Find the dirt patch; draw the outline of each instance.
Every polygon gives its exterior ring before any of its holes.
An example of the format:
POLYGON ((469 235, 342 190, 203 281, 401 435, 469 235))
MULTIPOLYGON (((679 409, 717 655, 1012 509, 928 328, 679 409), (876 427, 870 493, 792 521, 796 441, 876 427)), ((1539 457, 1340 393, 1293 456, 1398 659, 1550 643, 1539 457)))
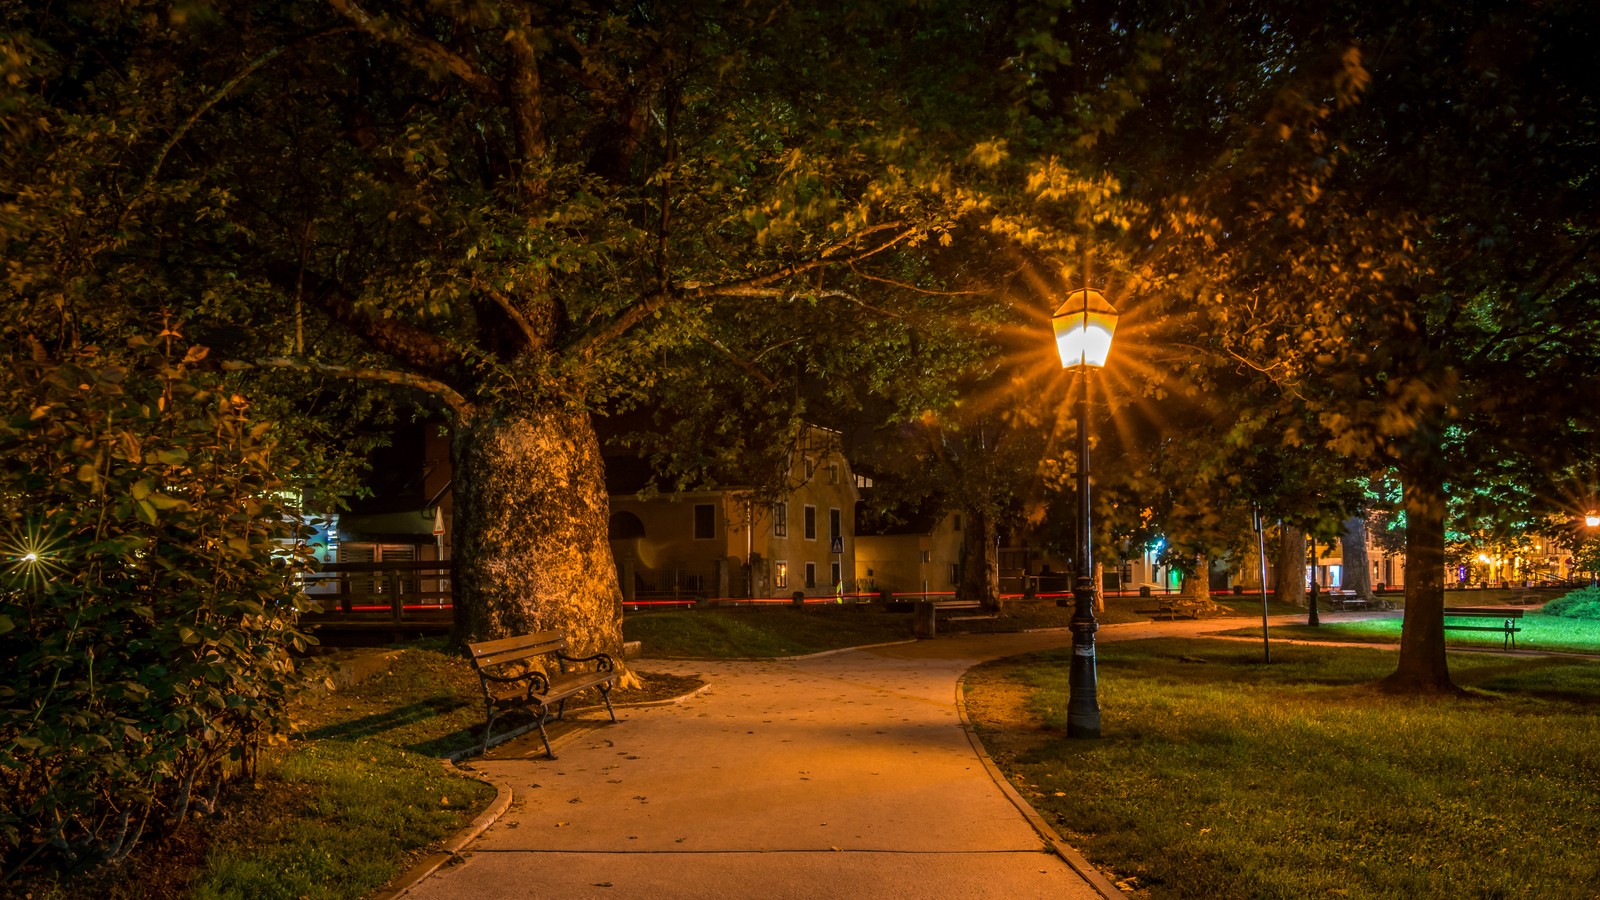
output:
POLYGON ((986 751, 1003 767, 1019 756, 1039 747, 1052 738, 1041 717, 1027 705, 1034 689, 1011 676, 1007 667, 981 666, 968 672, 964 680, 963 692, 967 716, 974 726, 986 751))

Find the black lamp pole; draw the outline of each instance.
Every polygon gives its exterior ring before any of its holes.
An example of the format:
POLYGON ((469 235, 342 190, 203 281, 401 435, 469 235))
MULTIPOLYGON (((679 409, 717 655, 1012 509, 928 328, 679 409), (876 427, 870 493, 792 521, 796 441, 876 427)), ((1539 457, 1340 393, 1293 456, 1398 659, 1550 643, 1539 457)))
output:
POLYGON ((1084 367, 1081 380, 1081 392, 1076 405, 1078 424, 1078 469, 1077 478, 1078 500, 1079 564, 1074 586, 1075 609, 1069 625, 1073 635, 1073 652, 1069 674, 1068 737, 1097 738, 1101 736, 1101 722, 1097 696, 1097 680, 1095 654, 1095 634, 1098 628, 1094 615, 1093 563, 1090 530, 1090 457, 1088 423, 1088 399, 1091 368, 1084 367))
POLYGON ((1071 292, 1051 320, 1063 367, 1082 369, 1080 391, 1075 405, 1078 430, 1078 540, 1077 569, 1074 585, 1074 610, 1069 626, 1073 634, 1073 653, 1069 669, 1068 737, 1093 738, 1101 737, 1101 721, 1097 696, 1095 649, 1094 587, 1090 511, 1090 457, 1088 424, 1090 372, 1106 365, 1118 315, 1099 291, 1086 288, 1071 292))

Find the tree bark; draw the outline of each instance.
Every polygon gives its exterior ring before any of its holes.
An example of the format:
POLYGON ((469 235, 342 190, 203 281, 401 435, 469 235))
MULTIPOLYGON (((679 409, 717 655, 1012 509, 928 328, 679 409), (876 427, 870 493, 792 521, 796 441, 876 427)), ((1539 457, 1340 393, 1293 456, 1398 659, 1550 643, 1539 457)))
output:
POLYGON ((1343 574, 1341 587, 1353 591, 1361 598, 1370 603, 1374 600, 1372 589, 1371 564, 1368 552, 1368 536, 1367 523, 1364 515, 1356 515, 1344 521, 1340 537, 1343 574))
POLYGON ((1434 694, 1459 692, 1449 676, 1444 640, 1443 621, 1444 596, 1443 577, 1446 500, 1441 479, 1402 472, 1405 508, 1407 512, 1405 602, 1402 638, 1396 671, 1379 682, 1382 689, 1397 693, 1434 694))
POLYGON ((455 476, 455 612, 453 640, 462 643, 561 628, 567 634, 573 656, 607 651, 621 662, 621 594, 607 537, 609 507, 598 440, 588 414, 545 411, 520 416, 484 417, 455 430, 452 452, 455 476))
POLYGON ((1198 602, 1203 604, 1212 602, 1209 584, 1210 568, 1210 559, 1208 555, 1201 553, 1195 555, 1194 572, 1186 575, 1181 593, 1191 597, 1198 602))
POLYGON ((1305 570, 1307 563, 1307 542, 1304 530, 1294 525, 1284 524, 1280 526, 1278 548, 1275 566, 1277 575, 1276 596, 1280 601, 1298 606, 1305 606, 1307 602, 1305 570))
POLYGON ((970 507, 965 512, 966 525, 963 535, 962 557, 964 562, 957 598, 968 600, 978 600, 986 610, 998 611, 1000 607, 999 589, 998 542, 997 527, 992 517, 979 507, 970 507))
POLYGON ((1103 613, 1105 609, 1104 574, 1104 563, 1097 559, 1093 565, 1094 603, 1093 610, 1098 613, 1103 613))

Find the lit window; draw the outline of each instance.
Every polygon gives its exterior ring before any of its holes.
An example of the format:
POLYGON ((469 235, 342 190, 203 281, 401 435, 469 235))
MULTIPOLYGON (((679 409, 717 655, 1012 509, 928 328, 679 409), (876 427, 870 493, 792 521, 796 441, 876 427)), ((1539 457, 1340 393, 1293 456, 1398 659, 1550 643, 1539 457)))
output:
POLYGON ((787 571, 787 563, 784 561, 776 561, 774 564, 774 583, 776 588, 784 588, 788 586, 787 571))

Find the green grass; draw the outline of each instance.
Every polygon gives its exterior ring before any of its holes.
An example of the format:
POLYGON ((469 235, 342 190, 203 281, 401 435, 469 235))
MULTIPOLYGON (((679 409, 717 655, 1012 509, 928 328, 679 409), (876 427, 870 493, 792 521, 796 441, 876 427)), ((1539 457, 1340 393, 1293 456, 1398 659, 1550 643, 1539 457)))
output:
POLYGON ((675 611, 629 615, 623 622, 624 639, 640 641, 646 657, 761 658, 797 655, 911 638, 911 614, 886 612, 872 606, 819 606, 797 609, 789 606, 675 611))
MULTIPOLYGON (((1600 654, 1600 621, 1574 619, 1529 612, 1516 623, 1521 630, 1516 635, 1517 647, 1521 649, 1600 654)), ((1389 617, 1337 622, 1326 621, 1317 628, 1300 625, 1272 627, 1271 635, 1288 639, 1345 642, 1399 643, 1403 619, 1397 614, 1389 617)), ((1446 631, 1447 645, 1454 647, 1475 647, 1499 649, 1504 645, 1504 633, 1473 631, 1446 631)), ((1260 637, 1259 627, 1223 632, 1227 635, 1260 637)), ((1499 619, 1459 620, 1467 624, 1498 625, 1499 619)))
POLYGON ((1600 792, 1600 662, 1545 657, 1454 655, 1451 671, 1473 695, 1463 699, 1412 699, 1381 695, 1368 685, 1393 669, 1393 653, 1377 650, 1296 646, 1275 647, 1273 665, 1262 664, 1260 648, 1231 641, 1157 640, 1104 645, 1098 662, 1104 740, 1078 741, 1064 738, 1069 650, 981 667, 968 677, 969 711, 1001 767, 1031 802, 1092 860, 1151 897, 1361 898, 1594 897, 1600 880, 1600 792), (993 698, 1009 690, 1024 692, 1031 715, 1024 721, 998 714, 993 698))
POLYGON ((464 659, 431 650, 406 649, 389 668, 348 689, 306 702, 302 737, 264 755, 259 791, 243 800, 249 807, 250 827, 232 830, 209 849, 203 870, 193 883, 193 898, 360 898, 369 894, 401 873, 414 854, 459 829, 495 795, 492 786, 446 771, 439 758, 452 750, 471 746, 483 712, 471 699, 477 685, 464 659))

